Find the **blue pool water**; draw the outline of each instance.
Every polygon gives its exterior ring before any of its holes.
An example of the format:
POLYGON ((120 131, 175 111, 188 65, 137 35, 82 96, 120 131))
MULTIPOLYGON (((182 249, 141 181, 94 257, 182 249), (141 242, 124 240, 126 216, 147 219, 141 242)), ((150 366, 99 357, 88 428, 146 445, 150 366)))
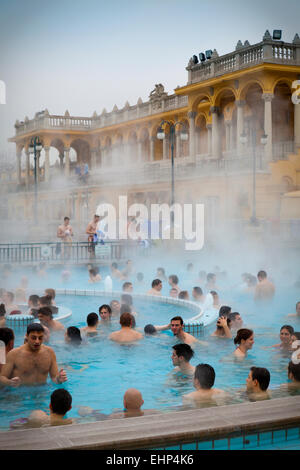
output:
MULTIPOLYGON (((68 413, 68 417, 78 417, 77 410, 80 405, 89 406, 107 414, 123 407, 122 398, 126 389, 130 387, 138 388, 142 392, 145 403, 144 408, 155 408, 165 412, 181 409, 182 395, 193 391, 192 380, 173 373, 171 360, 172 348, 176 341, 172 335, 163 333, 153 337, 146 337, 137 344, 129 345, 119 345, 108 340, 108 334, 120 328, 115 318, 110 326, 100 327, 100 335, 77 348, 66 345, 61 334, 52 334, 49 345, 55 350, 59 367, 65 367, 69 381, 59 387, 65 387, 73 395, 73 409, 68 413)), ((296 330, 300 330, 300 321, 296 319, 289 319, 285 316, 295 310, 295 304, 299 296, 299 290, 290 286, 287 295, 284 284, 271 304, 259 306, 250 298, 233 287, 233 280, 226 280, 221 282, 219 291, 222 302, 232 306, 233 311, 240 311, 246 325, 254 330, 255 343, 244 362, 240 363, 235 362, 232 355, 235 348, 232 340, 213 338, 209 335, 214 331, 214 325, 206 329, 202 339, 208 342, 207 346, 199 345, 194 348, 195 355, 191 362, 194 366, 203 361, 213 366, 216 372, 215 387, 225 389, 231 397, 225 403, 235 403, 248 400, 244 393, 246 378, 252 365, 269 368, 271 375, 270 389, 272 397, 288 396, 288 392, 279 386, 287 381, 287 365, 291 357, 269 347, 279 341, 279 331, 281 326, 286 323, 292 324, 296 330)), ((48 409, 50 393, 59 386, 52 383, 49 378, 47 385, 14 389, 4 388, 0 396, 0 429, 7 429, 10 421, 29 414, 32 409, 48 409)), ((112 294, 105 297, 89 296, 59 295, 56 300, 57 305, 63 305, 72 309, 72 317, 64 321, 65 326, 85 327, 87 314, 93 311, 97 312, 100 305, 112 301, 112 294)), ((166 324, 175 315, 181 315, 184 320, 195 314, 185 308, 159 303, 152 304, 136 298, 134 308, 138 312, 137 327, 142 329, 147 323, 158 324, 166 324)), ((37 279, 31 272, 26 273, 29 279, 31 290, 49 287, 60 288, 103 289, 103 283, 89 285, 86 268, 72 269, 70 280, 66 283, 61 283, 61 270, 49 269, 47 277, 37 279)), ((155 271, 149 273, 144 286, 138 286, 134 280, 134 292, 145 292, 150 288, 149 281, 155 277, 155 271)), ((190 292, 195 282, 187 277, 180 282, 181 288, 187 288, 190 292)), ((23 333, 17 333, 15 347, 23 343, 23 333)), ((120 290, 122 282, 114 282, 114 290, 120 290)), ((164 282, 163 294, 168 294, 169 288, 164 282)), ((104 276, 109 270, 102 267, 101 272, 104 276)))

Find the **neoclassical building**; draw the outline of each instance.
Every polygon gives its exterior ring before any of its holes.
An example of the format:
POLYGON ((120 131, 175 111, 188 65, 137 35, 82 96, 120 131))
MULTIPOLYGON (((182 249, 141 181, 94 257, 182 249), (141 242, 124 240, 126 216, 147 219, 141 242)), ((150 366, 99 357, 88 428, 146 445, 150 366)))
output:
POLYGON ((17 164, 17 182, 5 183, 10 189, 6 197, 3 218, 19 217, 30 220, 33 216, 34 192, 33 156, 29 151, 31 139, 38 136, 44 148, 37 156, 38 206, 39 214, 48 218, 53 225, 67 213, 80 227, 93 213, 100 202, 117 203, 117 195, 127 195, 129 203, 133 201, 149 204, 153 202, 170 202, 172 150, 175 169, 175 200, 179 202, 204 202, 208 225, 214 227, 220 220, 233 221, 249 220, 255 207, 257 219, 271 221, 300 219, 299 189, 300 185, 300 105, 297 93, 300 77, 300 39, 297 33, 291 43, 274 40, 267 30, 260 42, 253 45, 239 40, 233 52, 219 56, 216 50, 200 57, 193 56, 186 67, 188 78, 186 85, 178 87, 169 96, 161 84, 157 84, 145 103, 139 98, 136 105, 127 104, 120 110, 115 105, 111 112, 94 113, 92 117, 72 117, 67 110, 63 116, 49 114, 48 110, 36 113, 33 119, 25 117, 24 121, 15 121, 15 136, 8 140, 16 144, 17 164), (87 182, 80 182, 75 167, 84 163, 88 163, 89 173, 87 182), (165 136, 163 140, 158 139, 157 132, 163 120, 176 126, 173 140, 168 123, 163 125, 165 136), (50 165, 51 147, 56 148, 60 164, 50 165), (180 140, 183 131, 188 134, 188 140, 180 140))

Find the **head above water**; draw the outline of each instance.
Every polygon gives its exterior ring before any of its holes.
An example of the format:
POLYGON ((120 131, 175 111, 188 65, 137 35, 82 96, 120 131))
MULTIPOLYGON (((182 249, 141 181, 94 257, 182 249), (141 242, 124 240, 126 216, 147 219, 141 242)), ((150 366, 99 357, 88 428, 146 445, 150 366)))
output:
POLYGON ((73 326, 69 326, 71 327, 68 327, 65 334, 65 338, 67 342, 73 344, 73 345, 77 345, 81 344, 82 340, 80 331, 77 327, 73 326))
POLYGON ((133 315, 132 314, 127 312, 128 313, 122 313, 122 315, 120 317, 120 323, 121 327, 132 327, 132 326, 134 319, 133 315))
POLYGON ((224 316, 224 317, 228 317, 231 312, 231 307, 227 306, 221 306, 219 310, 219 317, 224 316))
POLYGON ((235 338, 234 339, 234 344, 243 344, 243 342, 245 342, 253 337, 253 333, 254 334, 252 330, 244 328, 237 330, 237 334, 235 338))
POLYGON ((267 368, 257 367, 252 366, 250 370, 247 380, 247 390, 252 391, 258 390, 262 391, 266 391, 269 385, 270 381, 270 373, 267 368))
POLYGON ((66 390, 62 388, 56 390, 51 394, 49 407, 52 413, 62 416, 63 416, 71 409, 72 401, 72 397, 70 393, 66 390))
POLYGON ((96 326, 99 321, 99 318, 97 314, 98 313, 92 312, 88 314, 87 317, 86 322, 87 320, 87 325, 91 327, 96 326))
POLYGON ((265 279, 267 278, 267 274, 266 271, 262 270, 258 272, 257 275, 258 280, 260 280, 260 281, 265 279))
POLYGON ((199 385, 203 389, 209 390, 213 387, 215 380, 215 372, 213 367, 208 364, 206 364, 202 363, 197 365, 195 370, 194 377, 194 381, 195 385, 199 385))
POLYGON ((157 333, 157 331, 153 324, 147 324, 144 328, 144 330, 145 334, 152 335, 157 333))
POLYGON ((177 344, 172 347, 177 357, 180 358, 182 357, 185 362, 189 362, 194 355, 194 351, 193 350, 188 344, 182 343, 181 344, 177 344))
POLYGON ((139 410, 144 403, 141 392, 139 390, 132 388, 128 389, 127 389, 124 395, 123 400, 124 407, 127 411, 134 410, 139 410))

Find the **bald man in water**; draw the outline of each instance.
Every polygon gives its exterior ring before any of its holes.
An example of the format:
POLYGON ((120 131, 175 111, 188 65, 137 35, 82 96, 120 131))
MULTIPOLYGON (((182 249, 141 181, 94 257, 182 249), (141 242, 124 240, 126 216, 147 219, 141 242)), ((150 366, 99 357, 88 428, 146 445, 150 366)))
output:
POLYGON ((153 414, 157 412, 156 410, 140 410, 144 402, 142 395, 140 391, 134 388, 129 388, 131 389, 127 389, 123 397, 124 411, 119 413, 113 413, 109 418, 125 418, 143 416, 146 414, 153 414))

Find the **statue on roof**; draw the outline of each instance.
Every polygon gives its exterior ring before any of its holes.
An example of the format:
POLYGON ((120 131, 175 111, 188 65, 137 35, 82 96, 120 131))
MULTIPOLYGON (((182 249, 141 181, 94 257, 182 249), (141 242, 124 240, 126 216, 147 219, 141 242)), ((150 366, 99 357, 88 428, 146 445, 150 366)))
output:
POLYGON ((167 96, 167 94, 164 90, 164 86, 161 84, 155 84, 155 86, 154 90, 151 91, 149 96, 150 100, 150 101, 159 100, 167 96))

